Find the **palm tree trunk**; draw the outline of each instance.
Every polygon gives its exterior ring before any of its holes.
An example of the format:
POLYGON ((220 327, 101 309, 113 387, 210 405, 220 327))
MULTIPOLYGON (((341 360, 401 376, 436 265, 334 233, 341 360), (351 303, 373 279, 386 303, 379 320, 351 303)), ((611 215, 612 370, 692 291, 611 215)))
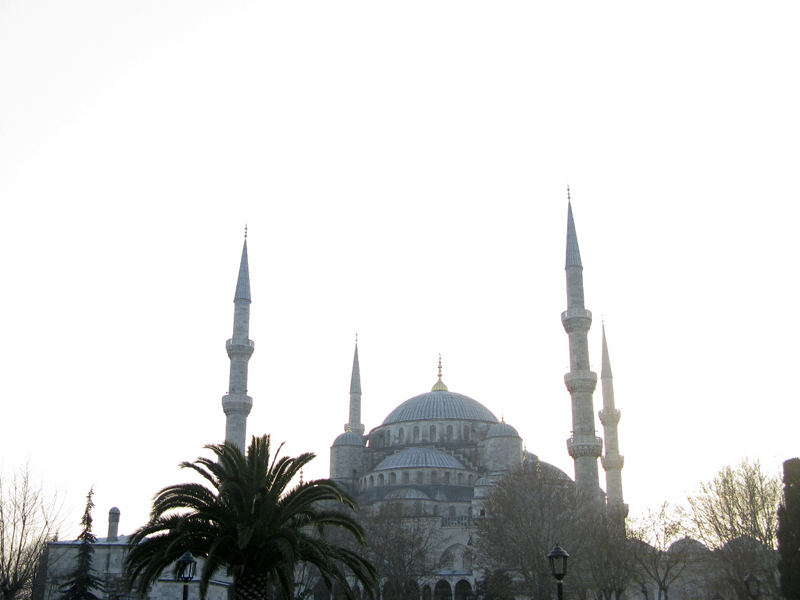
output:
POLYGON ((234 582, 235 600, 267 600, 268 596, 268 578, 266 574, 246 574, 236 577, 234 582))

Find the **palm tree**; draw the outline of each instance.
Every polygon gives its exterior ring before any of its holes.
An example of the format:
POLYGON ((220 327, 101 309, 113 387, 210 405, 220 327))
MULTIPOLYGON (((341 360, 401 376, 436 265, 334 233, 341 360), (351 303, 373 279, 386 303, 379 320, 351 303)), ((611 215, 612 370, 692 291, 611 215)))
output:
POLYGON ((307 452, 295 458, 275 456, 271 457, 269 436, 253 437, 246 455, 234 444, 207 445, 217 459, 203 458, 181 463, 180 467, 194 470, 206 480, 207 484, 187 483, 166 487, 155 495, 149 522, 133 534, 126 562, 129 586, 142 593, 186 551, 204 559, 200 577, 200 593, 204 598, 213 575, 224 568, 233 576, 236 600, 265 600, 271 587, 279 589, 286 600, 292 600, 295 567, 303 562, 312 565, 329 588, 335 585, 352 599, 353 594, 347 578, 350 574, 372 597, 376 570, 356 552, 325 535, 327 528, 342 531, 363 545, 363 531, 351 512, 356 506, 354 500, 330 480, 313 480, 287 489, 293 479, 315 455, 307 452))

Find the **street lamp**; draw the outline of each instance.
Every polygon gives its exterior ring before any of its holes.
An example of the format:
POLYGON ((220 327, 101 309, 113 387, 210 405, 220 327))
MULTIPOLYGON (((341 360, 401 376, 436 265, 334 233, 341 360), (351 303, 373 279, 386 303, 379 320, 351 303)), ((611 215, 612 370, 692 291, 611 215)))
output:
POLYGON ((760 579, 751 573, 748 573, 744 579, 744 584, 748 595, 751 599, 756 600, 758 599, 760 592, 760 579))
POLYGON ((558 545, 556 545, 547 556, 550 564, 551 573, 557 581, 558 600, 563 600, 563 578, 565 577, 567 570, 567 562, 569 555, 558 545))
POLYGON ((188 583, 194 577, 196 570, 197 562, 194 558, 191 553, 187 551, 177 560, 176 579, 183 580, 184 584, 183 589, 183 600, 188 600, 188 583))

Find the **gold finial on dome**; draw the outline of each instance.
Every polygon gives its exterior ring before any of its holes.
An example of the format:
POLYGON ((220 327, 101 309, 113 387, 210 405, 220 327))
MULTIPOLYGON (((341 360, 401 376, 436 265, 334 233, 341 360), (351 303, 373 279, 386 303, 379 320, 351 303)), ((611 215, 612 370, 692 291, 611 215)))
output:
POLYGON ((438 381, 434 385, 430 391, 448 391, 447 387, 442 380, 442 369, 441 354, 439 354, 438 373, 438 381))

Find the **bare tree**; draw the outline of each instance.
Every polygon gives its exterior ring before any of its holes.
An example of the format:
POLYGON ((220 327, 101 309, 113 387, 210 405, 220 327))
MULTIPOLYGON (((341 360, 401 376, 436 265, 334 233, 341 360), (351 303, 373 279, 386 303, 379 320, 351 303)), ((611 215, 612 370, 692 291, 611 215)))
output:
POLYGON ((9 473, 0 472, 0 599, 5 600, 26 600, 31 597, 33 582, 39 568, 39 564, 45 550, 46 542, 54 538, 61 522, 61 500, 58 494, 46 491, 41 483, 35 480, 31 472, 30 465, 26 465, 9 473))
POLYGON ((665 501, 657 511, 648 510, 644 516, 633 524, 630 531, 634 546, 634 558, 637 564, 636 578, 644 589, 649 582, 657 588, 657 600, 668 600, 670 587, 685 571, 689 562, 692 545, 679 543, 685 538, 686 529, 684 525, 685 517, 684 511, 679 507, 672 507, 665 501))
POLYGON ((636 550, 639 546, 630 540, 619 515, 601 512, 593 525, 588 531, 589 542, 586 549, 586 570, 591 586, 597 589, 605 600, 619 600, 632 578, 636 565, 636 550))
POLYGON ((737 596, 743 600, 747 598, 742 582, 747 573, 751 572, 760 578, 762 585, 762 594, 769 598, 778 598, 776 538, 777 534, 777 511, 781 497, 781 486, 777 476, 766 473, 759 462, 746 459, 736 469, 726 465, 712 480, 701 483, 698 492, 689 498, 693 535, 714 550, 727 590, 725 597, 737 596))
POLYGON ((364 509, 360 520, 365 530, 366 546, 365 555, 378 571, 380 578, 384 583, 385 596, 398 600, 406 598, 415 599, 419 598, 419 591, 415 583, 421 575, 433 572, 438 567, 442 547, 447 541, 436 534, 441 522, 441 517, 426 516, 419 504, 410 504, 406 501, 398 500, 389 500, 364 509))
MULTIPOLYGON (((577 570, 581 568, 581 549, 586 544, 584 524, 588 508, 575 493, 574 485, 547 472, 537 463, 532 469, 519 471, 509 474, 496 484, 484 502, 486 516, 476 519, 477 538, 475 544, 479 566, 485 570, 510 570, 521 584, 520 592, 532 598, 548 598, 554 588, 546 556, 557 542, 573 556, 570 567, 577 564, 577 570)), ((580 580, 571 575, 570 579, 576 583, 580 580)))

